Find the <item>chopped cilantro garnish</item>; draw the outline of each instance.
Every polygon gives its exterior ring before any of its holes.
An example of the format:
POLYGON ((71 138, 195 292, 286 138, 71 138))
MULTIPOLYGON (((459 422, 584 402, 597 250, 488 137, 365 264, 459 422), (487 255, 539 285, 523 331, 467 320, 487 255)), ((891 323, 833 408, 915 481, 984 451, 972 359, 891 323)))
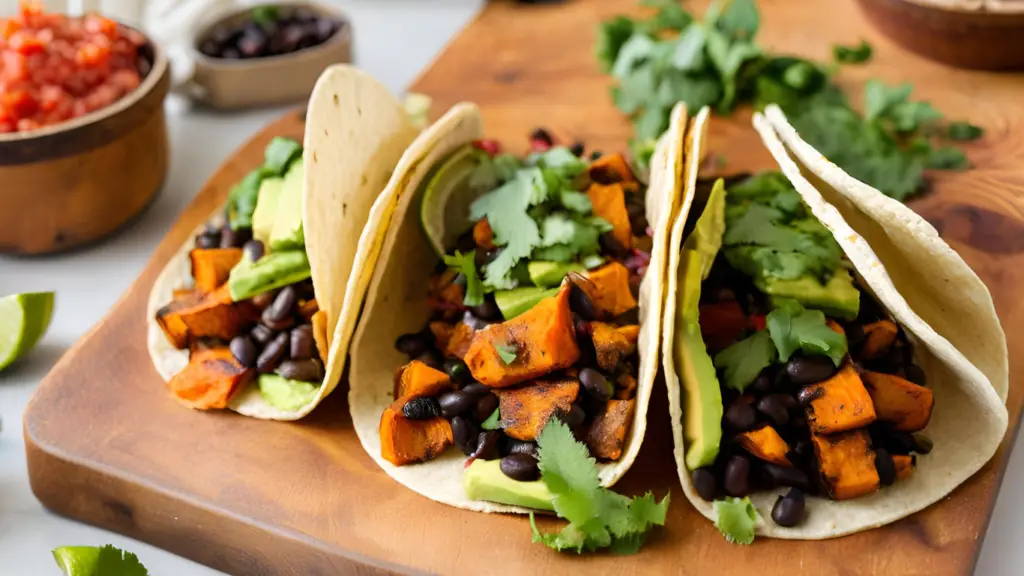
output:
POLYGON ((641 497, 631 498, 613 492, 600 486, 595 461, 584 444, 576 441, 568 427, 557 419, 550 419, 538 438, 541 478, 553 496, 553 505, 558 516, 570 522, 560 532, 544 534, 539 531, 531 512, 531 526, 534 542, 540 542, 558 551, 574 550, 578 553, 606 548, 616 554, 633 554, 640 549, 651 527, 664 524, 669 502, 669 495, 658 503, 650 492, 641 497))
POLYGON ((496 408, 492 413, 485 421, 481 423, 481 428, 485 430, 496 430, 500 428, 499 418, 500 418, 499 410, 500 409, 496 408))
POLYGON ((976 139, 983 135, 983 129, 968 122, 952 122, 947 129, 947 135, 949 139, 959 141, 968 141, 976 139))
POLYGON ((862 40, 859 45, 853 46, 833 45, 833 55, 834 59, 837 63, 848 64, 858 64, 867 62, 871 59, 873 52, 871 45, 866 40, 862 40))
POLYGON ((456 250, 454 255, 445 255, 443 258, 445 264, 450 268, 463 275, 466 281, 465 290, 465 296, 463 302, 466 306, 478 306, 483 304, 484 300, 484 289, 482 281, 478 277, 475 260, 475 249, 465 253, 456 250))
POLYGON ((748 496, 743 498, 727 498, 723 500, 716 500, 713 504, 716 515, 715 526, 723 535, 728 542, 749 545, 754 541, 755 529, 759 514, 748 496))
POLYGON ((55 561, 66 576, 147 576, 148 572, 138 559, 135 554, 123 551, 110 545, 100 547, 90 546, 77 546, 59 547, 52 551, 55 561))
POLYGON ((800 350, 809 355, 824 355, 830 357, 835 365, 839 366, 847 352, 847 342, 845 336, 834 331, 827 325, 825 315, 821 311, 804 309, 797 301, 782 298, 777 308, 768 314, 766 319, 767 329, 776 348, 781 361, 786 362, 795 351, 800 350))
POLYGON ((511 364, 517 357, 517 351, 515 346, 507 345, 496 345, 495 348, 499 356, 506 365, 511 364))
POLYGON ((741 392, 756 379, 763 369, 773 364, 778 357, 775 345, 766 330, 761 330, 752 335, 731 345, 718 353, 714 359, 714 365, 717 369, 722 370, 724 375, 723 384, 727 387, 741 392))

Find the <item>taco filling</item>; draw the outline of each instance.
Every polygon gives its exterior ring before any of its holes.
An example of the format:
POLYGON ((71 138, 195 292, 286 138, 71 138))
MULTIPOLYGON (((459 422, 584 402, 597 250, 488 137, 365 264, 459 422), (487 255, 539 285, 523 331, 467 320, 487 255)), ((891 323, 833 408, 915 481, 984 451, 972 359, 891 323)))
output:
POLYGON ((249 386, 258 386, 261 397, 270 405, 283 411, 294 411, 315 400, 324 377, 324 362, 328 356, 324 316, 314 296, 309 261, 306 254, 302 220, 303 161, 301 144, 291 139, 276 138, 266 147, 264 164, 248 175, 231 190, 223 219, 212 220, 194 239, 194 246, 189 253, 192 285, 175 290, 174 299, 156 312, 156 321, 169 341, 179 350, 189 350, 188 365, 170 378, 168 386, 175 399, 194 409, 219 409, 228 407, 232 399, 249 386))
POLYGON ((379 430, 382 457, 396 467, 430 461, 451 448, 467 455, 465 486, 468 498, 550 509, 550 499, 542 494, 528 499, 514 483, 539 484, 537 437, 550 419, 561 419, 599 462, 620 459, 634 418, 638 372, 638 290, 650 259, 652 233, 644 215, 644 191, 622 155, 594 155, 583 160, 582 149, 554 146, 546 133, 537 130, 532 139, 532 152, 524 158, 500 153, 496 141, 476 141, 452 153, 434 171, 420 192, 422 225, 440 257, 433 275, 424 281, 423 292, 432 314, 421 331, 400 336, 394 346, 410 360, 395 371, 393 403, 382 413, 379 430), (475 478, 486 473, 506 480, 475 478))
POLYGON ((727 189, 723 180, 716 181, 702 206, 696 200, 693 213, 702 215, 691 223, 680 257, 675 356, 683 386, 685 463, 696 492, 706 501, 743 497, 759 491, 782 488, 770 515, 777 526, 796 526, 814 509, 804 496, 843 500, 866 496, 913 474, 917 456, 931 451, 931 440, 918 433, 929 423, 934 401, 922 369, 914 363, 914 348, 904 332, 851 274, 852 267, 830 231, 812 216, 795 189, 781 172, 767 172, 734 180, 727 189))

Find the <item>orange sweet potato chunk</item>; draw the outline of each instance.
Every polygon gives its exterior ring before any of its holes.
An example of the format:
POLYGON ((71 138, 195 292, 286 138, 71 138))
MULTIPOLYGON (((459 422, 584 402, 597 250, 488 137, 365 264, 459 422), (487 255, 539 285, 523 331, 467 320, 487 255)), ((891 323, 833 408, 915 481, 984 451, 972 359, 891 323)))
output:
POLYGON ((606 461, 614 461, 620 457, 625 444, 626 437, 632 423, 635 406, 635 399, 625 400, 612 399, 608 401, 605 410, 594 418, 587 433, 586 444, 596 459, 606 461))
POLYGON ((442 453, 453 444, 453 434, 449 421, 442 417, 423 420, 410 420, 401 415, 401 407, 395 408, 396 403, 388 407, 383 413, 379 429, 382 457, 392 464, 398 466, 430 460, 442 453))
POLYGON ((492 250, 495 246, 492 239, 494 239, 492 230, 487 219, 484 218, 478 221, 477 221, 473 228, 473 236, 475 244, 479 247, 485 250, 492 250))
POLYGON ((811 436, 818 462, 822 484, 831 499, 836 500, 852 499, 878 490, 880 481, 875 465, 875 453, 870 446, 870 438, 866 430, 859 429, 826 436, 816 434, 812 432, 811 436))
POLYGON ((800 393, 801 402, 807 405, 806 410, 807 421, 812 432, 820 434, 830 434, 863 427, 876 420, 876 413, 872 400, 852 363, 848 362, 830 378, 822 382, 805 387, 800 393))
POLYGON ((539 378, 552 371, 570 367, 579 359, 580 353, 575 337, 569 305, 569 285, 565 284, 556 295, 542 300, 527 312, 500 324, 493 324, 474 333, 472 342, 464 359, 474 378, 489 387, 500 388, 511 386, 529 380, 539 378), (505 351, 512 351, 516 357, 507 364, 498 351, 498 345, 505 351))
POLYGON ((913 474, 916 463, 916 458, 911 455, 892 455, 896 472, 896 479, 899 480, 907 478, 913 474))
POLYGON ((633 309, 638 305, 630 289, 629 281, 630 271, 620 262, 614 261, 596 269, 588 271, 585 277, 589 281, 581 281, 577 284, 587 295, 602 316, 607 317, 614 317, 633 309))
POLYGON ((554 381, 539 380, 514 389, 504 389, 496 392, 499 398, 499 412, 501 425, 505 434, 513 438, 526 441, 535 440, 549 420, 557 414, 568 412, 579 393, 579 382, 574 377, 554 381))
POLYGON ((242 248, 212 248, 208 249, 196 248, 189 252, 192 274, 195 281, 196 289, 203 293, 212 292, 227 281, 231 270, 242 258, 242 248))
POLYGON ((860 354, 861 359, 866 360, 870 360, 880 358, 886 354, 896 339, 898 332, 898 328, 895 323, 889 320, 881 320, 873 323, 868 324, 863 327, 865 338, 860 354))
POLYGON ((198 349, 190 355, 189 363, 182 371, 174 375, 168 383, 169 388, 175 398, 181 403, 194 409, 219 409, 226 408, 232 397, 253 379, 255 372, 251 369, 247 369, 238 362, 227 347, 206 349, 198 349))
POLYGON ((442 321, 435 321, 429 323, 429 328, 434 336, 436 345, 446 356, 463 359, 467 353, 472 342, 474 331, 470 326, 462 322, 452 324, 442 321))
POLYGON ((445 391, 453 390, 454 386, 447 374, 428 365, 418 360, 413 360, 403 367, 399 376, 396 397, 408 400, 418 397, 434 397, 445 391))
POLYGON ((878 420, 892 423, 895 430, 913 432, 921 430, 928 424, 934 403, 932 390, 908 381, 898 376, 867 371, 861 375, 865 386, 873 402, 878 420))
POLYGON ((594 215, 603 219, 612 225, 611 235, 623 246, 628 249, 633 248, 633 236, 625 201, 625 190, 622 184, 618 183, 605 185, 596 183, 592 183, 588 189, 587 195, 591 202, 594 215))
POLYGON ((637 324, 619 327, 601 322, 591 322, 592 337, 598 365, 601 369, 607 372, 614 372, 620 361, 636 351, 636 344, 639 332, 637 324))
POLYGON ((327 363, 329 356, 329 348, 327 336, 326 319, 326 311, 319 310, 310 318, 313 331, 314 342, 322 362, 327 363))
POLYGON ((760 429, 746 432, 739 435, 737 439, 740 445, 753 455, 765 461, 779 466, 788 467, 792 466, 787 457, 789 446, 772 426, 765 426, 760 429))
POLYGON ((628 162, 624 156, 620 153, 605 154, 590 164, 589 169, 592 180, 605 183, 614 182, 620 182, 635 183, 636 179, 628 162))
POLYGON ((245 324, 251 322, 253 318, 247 305, 232 303, 227 283, 212 292, 204 294, 197 293, 175 300, 157 311, 156 318, 158 323, 173 344, 180 349, 188 349, 190 338, 211 337, 229 340, 238 334, 245 324))

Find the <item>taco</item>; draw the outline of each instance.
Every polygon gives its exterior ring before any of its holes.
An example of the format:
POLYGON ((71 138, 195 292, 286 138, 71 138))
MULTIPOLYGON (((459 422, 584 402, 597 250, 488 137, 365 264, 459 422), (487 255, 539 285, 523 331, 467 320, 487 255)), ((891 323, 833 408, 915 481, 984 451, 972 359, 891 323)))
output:
POLYGON ((367 302, 352 344, 349 403, 355 429, 365 449, 390 476, 424 496, 456 507, 489 512, 521 512, 552 509, 550 492, 538 478, 536 436, 552 418, 567 423, 597 461, 602 486, 614 485, 634 461, 644 436, 647 407, 656 374, 667 228, 682 186, 678 178, 686 120, 684 107, 674 109, 670 129, 659 139, 646 192, 621 154, 584 155, 582 147, 557 146, 542 129, 531 136, 531 153, 524 158, 500 153, 499 142, 484 139, 480 117, 475 107, 455 110, 435 125, 443 138, 413 144, 428 149, 423 164, 395 177, 406 188, 384 241, 381 261, 372 278, 367 302))
POLYGON ((401 104, 377 81, 350 66, 332 66, 321 75, 309 101, 305 145, 287 138, 274 138, 266 147, 264 163, 231 189, 226 207, 216 212, 174 256, 155 281, 148 305, 148 347, 155 365, 176 400, 193 409, 228 409, 260 419, 295 420, 307 414, 339 384, 347 348, 394 200, 385 185, 416 132, 401 104))
MULTIPOLYGON (((987 377, 915 312, 904 297, 914 286, 897 291, 886 269, 901 264, 862 238, 803 176, 764 117, 755 113, 754 125, 782 170, 699 183, 696 164, 689 163, 684 176, 685 196, 670 237, 663 356, 678 471, 686 496, 700 512, 721 527, 737 522, 740 511, 758 510, 748 516, 759 534, 778 538, 825 539, 887 524, 935 503, 980 469, 994 454, 1007 428, 1006 408, 987 377)), ((695 158, 705 141, 699 126, 687 140, 687 158, 695 158)))

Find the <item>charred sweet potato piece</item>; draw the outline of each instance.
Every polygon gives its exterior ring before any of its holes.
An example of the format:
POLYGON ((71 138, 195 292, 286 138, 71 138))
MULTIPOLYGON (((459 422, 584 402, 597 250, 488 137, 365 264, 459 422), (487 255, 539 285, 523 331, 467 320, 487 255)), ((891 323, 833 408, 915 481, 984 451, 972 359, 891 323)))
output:
POLYGON ((923 429, 929 421, 934 403, 932 390, 908 381, 898 376, 867 371, 860 375, 874 405, 878 420, 891 423, 896 431, 915 432, 923 429))
POLYGON ((895 467, 897 480, 905 479, 913 474, 914 468, 916 465, 916 457, 911 455, 892 455, 895 467))
POLYGON ((298 311, 301 317, 307 320, 311 319, 313 315, 319 311, 318 301, 315 298, 301 302, 298 308, 298 311))
POLYGON ((313 331, 313 336, 315 345, 320 356, 321 361, 326 364, 329 354, 329 348, 327 336, 326 319, 326 312, 323 310, 319 310, 310 318, 313 331))
POLYGON ((596 183, 592 183, 588 189, 587 195, 591 202, 594 215, 603 219, 611 224, 613 228, 610 233, 621 245, 628 249, 633 248, 633 236, 625 201, 625 190, 622 184, 618 183, 605 185, 596 183))
POLYGON ((433 368, 418 360, 413 360, 403 367, 398 378, 398 384, 395 398, 403 398, 407 400, 417 397, 427 396, 431 397, 436 396, 442 392, 454 389, 454 385, 446 373, 433 368))
POLYGON ((803 388, 799 394, 800 402, 805 405, 808 424, 812 432, 820 434, 830 434, 863 427, 876 420, 876 413, 872 400, 852 363, 848 362, 828 380, 803 388))
POLYGON ((468 351, 473 339, 474 330, 468 325, 462 322, 451 324, 441 321, 430 322, 429 327, 435 339, 436 347, 447 356, 463 359, 468 351))
POLYGON ((212 292, 227 281, 230 271, 242 259, 242 248, 212 248, 208 249, 196 248, 189 252, 192 274, 195 281, 196 289, 203 293, 212 292))
POLYGON ((190 408, 203 410, 226 408, 232 397, 254 378, 254 370, 246 368, 239 363, 227 347, 206 349, 198 349, 190 355, 189 363, 182 371, 174 375, 168 383, 168 387, 177 400, 190 408))
POLYGON ((818 462, 822 484, 830 498, 834 500, 843 500, 855 498, 878 490, 880 481, 875 465, 875 453, 870 446, 870 436, 866 430, 860 429, 829 435, 819 435, 812 432, 811 436, 818 462))
POLYGON ((636 351, 636 342, 638 335, 638 326, 632 325, 617 327, 613 325, 601 322, 590 322, 592 337, 598 365, 601 369, 607 372, 614 372, 620 361, 636 351))
POLYGON ((438 417, 425 420, 409 420, 402 415, 400 405, 396 408, 397 402, 383 412, 379 430, 382 457, 394 465, 398 466, 430 460, 442 453, 453 444, 453 434, 449 421, 442 417, 438 417))
POLYGON ((632 423, 635 406, 635 399, 625 400, 612 399, 608 401, 605 410, 596 416, 590 426, 586 438, 586 443, 594 457, 600 460, 616 460, 621 456, 627 434, 632 423))
POLYGON ((174 301, 157 311, 156 318, 158 323, 173 344, 180 349, 188 348, 190 338, 213 337, 228 340, 236 336, 245 324, 253 320, 246 305, 233 303, 226 283, 212 292, 204 294, 196 293, 174 301))
POLYGON ((636 179, 626 158, 620 153, 605 154, 592 162, 589 167, 589 172, 592 180, 601 183, 626 182, 635 183, 636 179))
POLYGON ((616 378, 616 388, 614 396, 616 399, 623 400, 634 398, 637 387, 637 380, 633 375, 624 373, 620 375, 616 378))
POLYGON ((699 310, 699 323, 702 337, 710 355, 723 350, 738 340, 748 325, 748 319, 737 301, 730 300, 710 304, 700 305, 699 310))
POLYGON ((446 270, 431 277, 428 283, 428 301, 432 308, 447 312, 464 310, 464 287, 454 282, 458 273, 451 269, 446 270))
POLYGON ((611 318, 633 309, 638 305, 630 289, 629 280, 629 270, 621 263, 614 261, 595 269, 587 272, 585 278, 577 284, 589 297, 597 310, 604 317, 611 318))
POLYGON ((526 312, 501 324, 493 324, 474 333, 472 342, 464 359, 474 379, 488 386, 498 388, 511 386, 527 380, 538 378, 552 371, 570 367, 579 359, 580 353, 575 337, 569 303, 570 286, 566 283, 556 295, 544 299, 526 312), (502 354, 507 357, 510 352, 516 356, 507 364, 502 354), (503 348, 499 354, 498 346, 503 348))
POLYGON ((771 426, 765 426, 759 429, 742 433, 737 438, 738 443, 753 455, 765 461, 779 466, 788 467, 792 466, 787 457, 789 446, 771 426))
POLYGON ((534 441, 549 420, 558 413, 567 413, 579 392, 579 383, 574 377, 551 381, 539 380, 514 389, 508 389, 495 391, 499 398, 499 411, 501 425, 505 434, 513 438, 526 441, 534 441))
POLYGON ((873 323, 868 324, 863 327, 865 338, 860 354, 861 359, 866 360, 870 360, 880 358, 886 354, 896 339, 898 332, 898 328, 895 323, 889 320, 881 320, 873 323))
POLYGON ((484 250, 492 250, 495 246, 493 242, 493 232, 487 219, 484 218, 478 221, 477 221, 473 228, 473 238, 476 245, 484 250))

